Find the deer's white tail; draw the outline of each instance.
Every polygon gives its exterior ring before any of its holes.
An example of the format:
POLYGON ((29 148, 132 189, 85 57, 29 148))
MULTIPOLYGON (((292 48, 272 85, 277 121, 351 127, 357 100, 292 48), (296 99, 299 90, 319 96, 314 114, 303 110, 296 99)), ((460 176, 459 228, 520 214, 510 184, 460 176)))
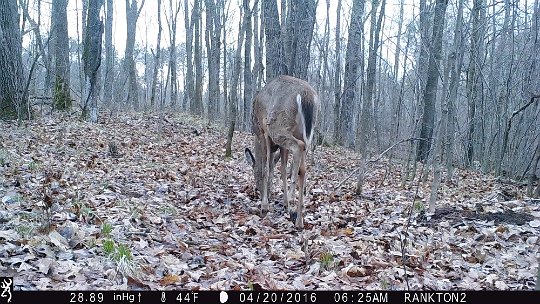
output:
MULTIPOLYGON (((312 101, 307 100, 303 100, 301 94, 297 94, 296 100, 298 111, 303 127, 303 138, 306 146, 309 146, 312 140, 313 136, 313 126, 315 118, 314 115, 316 115, 314 107, 317 101, 316 100, 312 101)), ((315 96, 305 96, 304 99, 309 98, 318 98, 315 96)))

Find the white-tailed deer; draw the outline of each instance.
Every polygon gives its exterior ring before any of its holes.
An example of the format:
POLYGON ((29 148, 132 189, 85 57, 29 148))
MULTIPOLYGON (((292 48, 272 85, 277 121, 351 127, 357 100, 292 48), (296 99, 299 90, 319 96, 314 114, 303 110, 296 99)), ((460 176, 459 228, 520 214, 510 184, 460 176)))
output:
POLYGON ((262 201, 261 212, 264 217, 268 211, 269 207, 268 201, 271 190, 271 185, 277 150, 280 149, 281 167, 281 174, 283 185, 283 202, 287 205, 290 218, 298 229, 303 229, 303 200, 306 170, 305 165, 306 153, 312 138, 320 106, 317 93, 307 82, 290 76, 281 76, 277 77, 267 84, 255 97, 253 101, 252 124, 252 130, 255 135, 254 144, 254 155, 249 148, 245 149, 246 158, 253 166, 256 185, 260 192, 262 201), (286 169, 289 151, 292 153, 291 184, 288 189, 286 169), (295 207, 295 193, 297 186, 299 191, 298 200, 295 207))

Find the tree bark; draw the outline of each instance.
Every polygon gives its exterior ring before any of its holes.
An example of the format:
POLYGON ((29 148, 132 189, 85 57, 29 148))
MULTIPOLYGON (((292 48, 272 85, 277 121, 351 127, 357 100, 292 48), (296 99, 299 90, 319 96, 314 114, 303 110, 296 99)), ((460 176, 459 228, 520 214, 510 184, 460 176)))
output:
POLYGON ((231 99, 229 103, 229 123, 227 139, 226 148, 226 157, 232 157, 232 142, 235 128, 236 120, 237 109, 238 99, 238 85, 240 73, 241 63, 241 54, 242 46, 244 41, 245 27, 245 18, 241 18, 239 33, 240 36, 238 40, 235 52, 234 61, 234 67, 233 67, 231 84, 230 93, 231 99))
POLYGON ((358 0, 354 0, 351 14, 345 62, 344 79, 344 85, 341 103, 340 113, 341 131, 339 143, 348 147, 354 147, 354 139, 355 135, 353 123, 353 118, 355 107, 356 84, 358 77, 358 67, 359 63, 362 59, 362 55, 361 39, 363 28, 362 21, 364 6, 364 1, 358 0))
POLYGON ((341 121, 339 117, 341 105, 341 37, 340 33, 341 5, 342 1, 338 0, 337 5, 336 17, 335 38, 335 52, 334 83, 334 105, 333 109, 334 113, 334 141, 340 144, 341 140, 341 121))
POLYGON ((256 0, 252 11, 253 19, 253 37, 254 55, 253 80, 252 88, 252 92, 257 92, 261 87, 263 65, 262 62, 262 46, 261 48, 262 37, 261 28, 263 27, 259 20, 260 10, 260 1, 256 0))
POLYGON ((481 59, 480 49, 482 41, 481 22, 480 12, 483 5, 483 0, 474 0, 471 15, 472 31, 471 38, 470 59, 467 77, 467 88, 466 86, 468 105, 468 117, 467 140, 466 155, 467 165, 471 166, 475 157, 474 142, 476 123, 477 120, 476 113, 478 94, 481 90, 479 85, 480 77, 480 67, 479 62, 481 59))
POLYGON ((97 122, 97 112, 98 88, 96 84, 96 80, 99 67, 101 63, 102 40, 103 26, 99 16, 103 0, 89 0, 88 11, 86 26, 87 26, 85 33, 86 33, 83 55, 84 63, 84 69, 87 81, 89 82, 89 88, 88 95, 84 104, 82 113, 83 117, 88 119, 92 122, 97 122), (87 111, 90 106, 90 113, 87 111))
POLYGON ((55 76, 53 102, 54 108, 61 110, 68 110, 71 108, 70 85, 70 71, 69 48, 68 26, 67 19, 67 0, 53 0, 52 5, 51 23, 52 35, 55 36, 53 48, 54 52, 55 66, 55 76))
POLYGON ((105 65, 104 98, 103 103, 106 105, 110 105, 112 102, 113 91, 114 73, 114 69, 115 55, 112 37, 113 25, 113 15, 114 11, 113 4, 113 0, 107 0, 106 3, 105 33, 105 65))
POLYGON ((253 77, 251 69, 251 59, 252 39, 253 35, 252 28, 252 11, 249 5, 250 0, 243 0, 244 20, 245 41, 244 48, 244 68, 243 72, 244 78, 243 115, 243 124, 244 130, 249 130, 251 123, 251 113, 253 93, 252 88, 252 79, 253 77))
POLYGON ((195 110, 194 115, 202 116, 203 112, 202 93, 202 79, 203 75, 202 58, 202 42, 201 21, 201 15, 200 0, 195 0, 195 4, 193 10, 192 20, 194 23, 194 36, 195 40, 194 47, 195 78, 195 110))
POLYGON ((177 51, 176 44, 177 22, 178 16, 180 9, 180 5, 175 1, 169 0, 170 14, 168 21, 169 35, 170 41, 171 43, 169 49, 169 66, 170 86, 171 84, 170 90, 171 106, 176 106, 178 99, 178 91, 177 68, 177 51), (176 7, 173 6, 173 3, 176 3, 176 7))
POLYGON ((189 106, 191 113, 195 113, 194 92, 194 82, 193 59, 193 14, 190 19, 189 12, 189 5, 188 0, 184 0, 184 15, 186 42, 186 75, 184 91, 184 108, 187 108, 189 106))
POLYGON ((152 78, 152 83, 150 101, 150 105, 152 109, 154 109, 158 77, 158 72, 160 68, 161 64, 160 65, 161 43, 162 26, 161 17, 161 6, 162 0, 158 0, 158 33, 156 49, 154 60, 154 66, 152 78))
POLYGON ((286 73, 286 66, 283 55, 284 53, 282 45, 280 22, 277 4, 276 0, 263 0, 263 21, 265 32, 266 42, 265 40, 266 56, 266 76, 267 82, 279 75, 286 73))
POLYGON ((420 141, 418 145, 416 160, 422 162, 426 161, 429 155, 431 147, 431 138, 433 133, 435 114, 435 106, 438 82, 440 76, 439 67, 442 51, 442 37, 444 28, 445 14, 448 0, 437 0, 436 2, 433 23, 433 29, 431 53, 429 60, 426 88, 424 92, 423 103, 423 109, 422 122, 420 134, 420 138, 425 139, 420 141))
POLYGON ((139 102, 137 76, 134 57, 134 52, 136 32, 136 24, 142 8, 146 0, 142 0, 140 7, 137 6, 137 0, 131 0, 126 0, 126 23, 127 29, 125 54, 124 58, 125 62, 125 71, 128 78, 128 92, 127 99, 133 106, 135 111, 138 111, 140 106, 139 102))
POLYGON ((287 20, 286 39, 287 50, 286 54, 287 70, 287 74, 303 79, 307 79, 307 71, 310 59, 310 49, 315 21, 315 14, 317 6, 317 1, 313 0, 306 0, 302 1, 290 1, 287 20))
POLYGON ((18 119, 19 123, 23 119, 27 119, 31 117, 31 113, 28 109, 28 101, 26 97, 23 93, 24 85, 24 73, 21 56, 22 52, 22 43, 19 26, 19 15, 16 0, 8 0, 0 6, 0 119, 18 119))
POLYGON ((382 21, 382 17, 384 16, 385 0, 373 0, 372 2, 371 23, 371 27, 369 43, 369 55, 368 60, 365 93, 361 115, 359 132, 361 140, 359 144, 361 154, 366 154, 370 139, 373 135, 373 114, 373 99, 375 88, 376 64, 379 39, 382 21), (381 9, 378 20, 376 17, 377 8, 381 2, 381 9))
POLYGON ((208 71, 208 117, 213 120, 217 118, 220 100, 220 91, 219 87, 220 71, 220 62, 221 24, 219 11, 220 1, 214 2, 214 0, 205 0, 206 12, 206 36, 205 34, 207 51, 208 71))
POLYGON ((449 91, 447 101, 448 109, 446 121, 447 125, 446 130, 446 134, 441 134, 441 136, 445 136, 446 165, 447 175, 447 182, 451 182, 453 178, 454 152, 454 139, 456 114, 455 103, 457 96, 462 66, 464 54, 463 41, 463 12, 464 0, 459 0, 458 5, 458 10, 453 42, 454 48, 455 63, 452 67, 449 83, 449 91))

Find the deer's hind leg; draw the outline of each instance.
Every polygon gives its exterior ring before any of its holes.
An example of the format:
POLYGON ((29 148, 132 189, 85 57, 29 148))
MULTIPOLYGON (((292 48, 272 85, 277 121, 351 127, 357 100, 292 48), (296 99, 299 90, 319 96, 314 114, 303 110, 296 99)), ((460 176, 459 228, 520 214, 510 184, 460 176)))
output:
POLYGON ((296 213, 297 215, 295 223, 296 228, 303 229, 304 224, 303 223, 303 202, 305 182, 306 178, 305 173, 306 173, 305 162, 306 150, 305 152, 305 148, 301 153, 300 157, 299 168, 297 172, 298 176, 298 186, 299 196, 298 201, 296 207, 296 213))
MULTIPOLYGON (((299 186, 303 186, 303 180, 299 185, 299 172, 306 146, 304 142, 294 137, 292 133, 282 132, 286 134, 273 137, 275 143, 282 147, 282 150, 288 150, 292 152, 291 181, 291 185, 287 187, 286 175, 283 170, 285 170, 286 166, 283 162, 284 155, 282 153, 282 179, 285 186, 283 190, 284 192, 289 190, 288 197, 288 211, 291 220, 295 222, 297 227, 301 229, 300 224, 303 224, 302 215, 297 212, 303 208, 294 208, 295 197, 295 192, 298 184, 299 186)), ((299 200, 297 204, 303 204, 299 200)), ((285 197, 288 194, 284 194, 285 197)), ((300 196, 301 199, 304 196, 300 196)))

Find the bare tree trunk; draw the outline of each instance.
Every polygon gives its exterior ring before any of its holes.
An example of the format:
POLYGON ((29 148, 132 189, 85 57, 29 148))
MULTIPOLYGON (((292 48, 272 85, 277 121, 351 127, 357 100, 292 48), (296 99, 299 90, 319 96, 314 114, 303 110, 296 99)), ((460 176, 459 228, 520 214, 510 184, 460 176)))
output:
MULTIPOLYGON (((212 111, 212 118, 218 118, 218 115, 221 113, 220 108, 220 72, 221 64, 220 66, 221 54, 221 29, 225 25, 221 23, 221 19, 220 15, 224 5, 224 0, 215 2, 215 12, 213 18, 213 24, 214 32, 211 39, 212 43, 212 51, 211 55, 213 59, 213 63, 216 68, 212 82, 213 84, 211 88, 210 94, 214 99, 212 111)), ((220 119, 224 119, 224 117, 219 117, 220 119)))
POLYGON ((403 22, 404 10, 404 4, 405 0, 400 0, 400 9, 398 23, 398 28, 396 40, 396 51, 394 55, 394 80, 397 84, 398 78, 398 73, 400 60, 401 46, 401 39, 403 22))
POLYGON ((142 0, 140 7, 137 6, 137 0, 131 0, 126 0, 126 23, 127 27, 126 44, 124 60, 125 60, 125 71, 128 78, 128 90, 127 101, 132 103, 135 111, 138 111, 140 106, 138 93, 137 74, 134 58, 134 52, 136 32, 136 24, 142 8, 146 0, 142 0))
MULTIPOLYGON (((505 13, 500 45, 500 50, 504 56, 503 62, 502 77, 499 79, 504 90, 501 94, 500 99, 501 107, 503 107, 502 115, 499 116, 501 129, 503 132, 502 140, 500 140, 500 146, 498 158, 498 161, 495 165, 495 175, 504 175, 503 164, 508 145, 509 133, 513 118, 516 114, 516 110, 511 114, 509 114, 510 107, 508 106, 512 105, 512 75, 516 65, 515 58, 515 41, 514 30, 515 18, 514 3, 509 0, 504 1, 505 7, 504 11, 505 13)), ((482 56, 481 52, 483 44, 479 43, 478 47, 480 55, 478 56, 482 56)), ((481 28, 483 24, 479 24, 478 27, 481 28)), ((483 11, 481 8, 480 13, 481 15, 483 11)))
POLYGON ((201 15, 200 0, 195 0, 195 5, 193 9, 193 13, 192 17, 194 24, 194 36, 195 40, 194 49, 195 73, 195 110, 194 114, 199 116, 203 116, 202 90, 202 79, 203 75, 202 60, 202 45, 201 41, 202 37, 201 26, 201 15))
POLYGON ((335 53, 334 82, 334 105, 333 109, 334 113, 334 141, 339 143, 341 140, 341 119, 340 121, 339 116, 341 105, 341 37, 340 33, 341 5, 342 1, 338 0, 337 7, 336 17, 335 40, 335 53))
POLYGON ((445 144, 446 158, 447 182, 451 182, 453 178, 454 148, 454 139, 456 114, 455 103, 457 96, 459 82, 463 61, 464 54, 463 41, 463 12, 464 0, 459 0, 458 5, 458 10, 456 22, 456 28, 454 34, 454 56, 456 56, 455 65, 451 67, 451 71, 449 87, 449 94, 447 99, 448 109, 446 121, 447 125, 446 130, 447 134, 442 134, 439 136, 446 136, 445 144))
MULTIPOLYGON (((413 137, 419 137, 421 124, 417 123, 422 117, 420 111, 423 107, 421 98, 424 94, 426 86, 426 82, 429 60, 429 53, 428 49, 430 45, 429 38, 430 34, 430 24, 429 20, 430 14, 430 10, 426 4, 426 0, 419 0, 419 7, 420 10, 419 15, 420 39, 418 47, 420 50, 419 55, 417 59, 418 63, 416 66, 416 75, 417 75, 414 89, 415 91, 415 101, 412 105, 414 115, 411 132, 413 137)), ((413 163, 413 167, 407 166, 407 172, 403 175, 409 179, 414 180, 416 173, 417 163, 414 159, 421 141, 410 141, 410 145, 408 155, 407 164, 413 163), (410 176, 412 172, 412 178, 410 176)))
POLYGON ((99 16, 103 0, 89 0, 87 26, 86 33, 83 56, 84 62, 84 69, 87 81, 89 82, 89 91, 82 112, 83 117, 88 119, 93 122, 97 122, 97 101, 99 97, 97 93, 99 88, 96 84, 96 80, 99 67, 101 63, 103 25, 99 16), (91 113, 88 112, 88 107, 91 107, 91 113))
POLYGON ((195 113, 194 92, 194 82, 193 59, 193 14, 191 18, 189 16, 189 5, 188 0, 184 0, 184 16, 186 39, 186 77, 184 91, 184 108, 187 108, 189 106, 191 113, 195 113))
POLYGON ((306 0, 302 1, 290 1, 289 6, 286 34, 287 39, 286 40, 287 50, 286 55, 287 59, 287 74, 303 79, 307 79, 307 70, 310 59, 310 48, 315 21, 315 14, 317 5, 317 1, 313 0, 306 0))
POLYGON ((110 105, 112 101, 113 86, 114 78, 114 50, 112 38, 113 24, 113 0, 107 0, 106 3, 105 35, 105 66, 104 97, 103 101, 105 105, 110 105))
POLYGON ((219 83, 220 67, 221 20, 220 22, 219 6, 221 6, 220 1, 214 2, 214 0, 205 0, 206 8, 206 36, 205 34, 207 52, 208 70, 208 118, 213 120, 217 118, 218 111, 219 107, 220 97, 219 83))
POLYGON ((170 15, 167 20, 168 22, 169 36, 171 44, 169 48, 170 52, 169 57, 169 66, 170 86, 171 84, 170 90, 171 106, 176 106, 178 98, 178 91, 177 68, 176 40, 177 26, 177 22, 178 16, 180 9, 179 3, 174 2, 171 0, 169 0, 170 15), (176 7, 172 4, 176 3, 176 7))
POLYGON ((474 0, 471 13, 472 33, 471 37, 470 60, 468 69, 467 82, 468 118, 467 141, 466 155, 467 165, 471 166, 475 157, 474 144, 475 129, 477 119, 476 114, 478 94, 482 91, 479 85, 480 77, 480 63, 481 57, 480 50, 482 42, 481 21, 480 11, 482 10, 483 0, 474 0))
POLYGON ((244 70, 243 72, 244 78, 243 115, 243 130, 250 130, 251 120, 251 111, 253 94, 252 89, 252 79, 253 77, 251 69, 251 54, 252 44, 251 44, 253 35, 252 28, 252 11, 249 5, 250 0, 243 0, 244 20, 245 39, 244 50, 244 70))
POLYGON ((156 49, 154 60, 154 68, 152 78, 152 82, 150 102, 151 108, 154 109, 155 107, 155 102, 156 92, 158 77, 158 72, 160 68, 160 60, 161 46, 160 48, 161 42, 162 27, 161 16, 161 6, 162 0, 158 0, 158 33, 156 49))
POLYGON ((263 65, 262 62, 262 53, 260 32, 259 23, 260 5, 260 1, 256 0, 252 11, 253 19, 253 34, 254 56, 254 65, 252 74, 254 78, 252 82, 252 92, 257 92, 261 88, 262 74, 263 65))
POLYGON ((53 45, 55 64, 54 102, 53 100, 54 108, 62 110, 68 110, 71 108, 70 85, 70 71, 69 48, 69 44, 67 16, 67 0, 53 0, 52 5, 51 25, 52 33, 55 37, 53 45))
POLYGON ((358 77, 358 66, 361 59, 362 50, 361 46, 362 24, 362 19, 364 7, 364 2, 360 0, 354 0, 351 15, 345 62, 344 83, 343 93, 341 102, 340 117, 342 134, 340 134, 339 143, 348 147, 354 147, 354 133, 353 118, 356 100, 355 96, 356 92, 356 84, 358 77))
MULTIPOLYGON (((402 124, 402 117, 403 113, 402 109, 404 105, 405 81, 408 78, 406 77, 407 71, 407 60, 404 60, 403 67, 403 77, 402 75, 398 96, 398 100, 395 108, 394 117, 395 117, 394 142, 397 142, 397 139, 400 138, 401 132, 400 132, 402 124)), ((407 39, 403 58, 407 58, 409 52, 409 48, 411 39, 411 33, 407 33, 407 39)), ((408 170, 404 170, 403 176, 407 179, 406 175, 408 174, 408 170)), ((413 142, 409 144, 413 147, 413 142)), ((406 159, 405 162, 409 162, 406 159)))
POLYGON ((361 154, 364 155, 366 154, 370 139, 373 135, 373 129, 374 123, 373 118, 373 100, 375 88, 376 64, 379 39, 382 21, 382 17, 384 16, 385 4, 385 0, 382 0, 378 21, 376 17, 377 8, 379 4, 379 0, 372 0, 371 25, 369 44, 369 52, 366 81, 365 94, 361 115, 359 132, 361 140, 359 144, 361 154))
MULTIPOLYGON (((317 91, 321 92, 323 100, 328 100, 330 95, 329 94, 329 83, 328 76, 330 72, 328 63, 329 57, 330 24, 330 0, 326 0, 326 14, 323 38, 321 42, 319 61, 320 65, 318 71, 322 70, 322 76, 317 91)), ((324 134, 328 133, 329 127, 330 115, 323 115, 319 121, 320 128, 317 131, 316 136, 321 134, 319 130, 324 130, 323 133, 324 134)), ((321 104, 321 109, 322 113, 328 113, 331 109, 331 102, 325 102, 321 104)), ((315 146, 313 144, 313 149, 315 146)))
POLYGON ((444 148, 445 137, 447 133, 446 129, 449 109, 448 100, 447 95, 448 97, 449 80, 450 70, 454 71, 455 61, 455 54, 451 53, 448 57, 447 63, 444 71, 443 84, 443 88, 441 96, 441 117, 439 121, 435 138, 433 158, 433 177, 429 202, 429 212, 434 214, 437 196, 441 181, 442 163, 444 148))
POLYGON ((0 6, 0 42, 0 74, 0 119, 13 119, 17 118, 20 124, 22 119, 27 119, 31 117, 31 113, 27 112, 28 103, 27 96, 23 95, 24 85, 24 73, 21 56, 22 52, 22 46, 21 33, 19 27, 19 15, 16 0, 9 0, 0 6))
MULTIPOLYGON (((87 95, 87 87, 88 83, 86 80, 84 65, 85 60, 84 55, 84 48, 86 39, 87 21, 88 1, 82 1, 81 17, 80 21, 81 23, 80 27, 82 30, 82 35, 79 34, 79 19, 77 15, 77 19, 76 27, 77 37, 77 56, 78 72, 80 91, 80 103, 82 107, 87 106, 87 101, 85 99, 87 95)), ((78 1, 75 2, 77 12, 79 10, 78 5, 78 1)), ((53 68, 51 64, 50 72, 51 76, 53 68)), ((51 54, 50 59, 52 63, 53 59, 51 54)), ((47 85, 48 90, 52 86, 47 85)), ((48 81, 50 84, 50 77, 48 77, 48 81)))
POLYGON ((447 6, 447 0, 437 0, 436 2, 433 22, 432 49, 429 62, 426 86, 423 101, 423 109, 422 122, 420 134, 420 138, 425 139, 420 141, 417 150, 417 161, 426 161, 430 152, 431 146, 431 138, 433 133, 435 113, 435 105, 439 75, 439 65, 442 52, 442 37, 444 26, 446 6, 447 6))
POLYGON ((277 76, 285 73, 286 69, 285 59, 283 55, 284 53, 282 45, 280 22, 277 4, 276 0, 263 0, 263 18, 266 40, 265 42, 266 46, 266 76, 267 82, 277 76))
POLYGON ((229 99, 228 90, 229 90, 228 85, 228 71, 227 67, 228 63, 227 50, 227 27, 225 26, 227 23, 227 16, 229 11, 230 5, 227 6, 227 10, 225 10, 225 6, 226 2, 223 2, 220 13, 221 23, 223 26, 221 27, 223 39, 223 107, 225 115, 224 120, 224 124, 226 127, 230 119, 230 115, 228 103, 228 97, 229 99))
POLYGON ((236 47, 234 61, 234 65, 232 73, 231 88, 231 99, 229 103, 229 120, 230 118, 229 124, 226 147, 226 157, 232 157, 232 148, 231 150, 233 136, 235 128, 236 120, 237 109, 238 99, 238 85, 240 73, 241 63, 241 55, 242 45, 244 41, 245 27, 245 18, 241 18, 242 22, 241 20, 239 27, 239 32, 240 36, 236 47))

